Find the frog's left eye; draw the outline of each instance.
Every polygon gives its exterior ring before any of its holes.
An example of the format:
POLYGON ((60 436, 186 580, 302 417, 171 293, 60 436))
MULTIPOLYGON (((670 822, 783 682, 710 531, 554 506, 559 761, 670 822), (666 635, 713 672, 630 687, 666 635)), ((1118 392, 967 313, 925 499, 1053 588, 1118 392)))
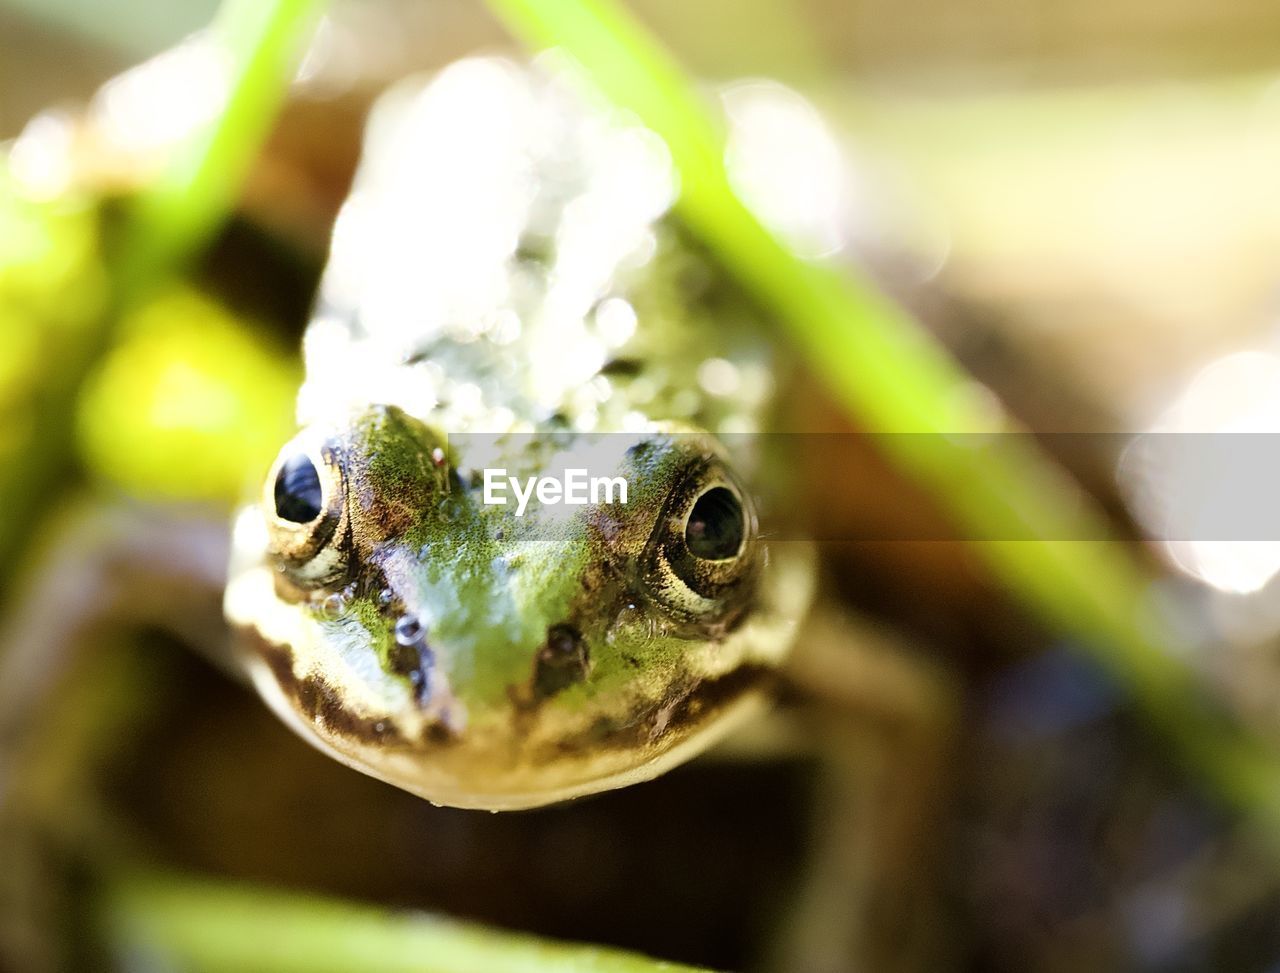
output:
POLYGON ((274 503, 276 515, 284 521, 305 525, 316 519, 322 511, 323 493, 318 472, 314 463, 306 453, 299 452, 290 457, 281 464, 275 478, 274 491, 274 503))
POLYGON ((759 557, 755 514, 749 500, 731 472, 718 461, 698 463, 668 497, 664 512, 656 524, 646 556, 646 581, 651 592, 676 615, 691 620, 715 622, 730 616, 748 600, 759 557))
POLYGON ((269 552, 295 582, 305 587, 313 587, 331 583, 344 573, 343 539, 346 533, 345 490, 341 466, 328 445, 311 443, 300 436, 283 448, 267 479, 262 501, 268 527, 269 552))

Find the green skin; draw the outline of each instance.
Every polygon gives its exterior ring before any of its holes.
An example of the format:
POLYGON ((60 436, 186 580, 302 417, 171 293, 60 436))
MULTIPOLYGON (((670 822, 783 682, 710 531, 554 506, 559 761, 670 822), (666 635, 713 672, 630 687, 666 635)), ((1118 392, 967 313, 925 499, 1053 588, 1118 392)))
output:
POLYGON ((286 722, 337 759, 440 804, 493 809, 535 806, 648 779, 702 750, 756 710, 810 600, 813 566, 808 545, 761 541, 755 506, 767 516, 771 489, 737 461, 746 439, 715 434, 761 427, 770 406, 759 377, 775 366, 760 318, 664 216, 665 203, 632 214, 635 246, 574 248, 564 227, 585 212, 611 218, 619 203, 598 187, 630 160, 653 186, 668 176, 663 158, 625 122, 582 107, 555 82, 495 61, 471 61, 391 95, 375 116, 355 197, 365 209, 341 223, 319 312, 308 336, 308 381, 302 396, 303 431, 283 449, 261 497, 238 521, 226 607, 255 685, 286 722), (520 323, 516 335, 456 327, 456 302, 435 320, 374 317, 369 295, 387 292, 378 274, 395 274, 397 253, 354 271, 352 253, 366 253, 404 234, 457 264, 432 268, 417 285, 430 296, 481 278, 520 323), (518 121, 534 120, 492 153, 538 191, 518 219, 519 247, 495 257, 446 245, 472 231, 467 206, 484 207, 492 168, 470 175, 465 159, 477 104, 494 113, 493 130, 508 135, 518 121), (483 469, 503 468, 513 478, 558 475, 569 466, 626 479, 628 501, 585 505, 484 503, 483 469), (698 500, 714 489, 740 520, 741 543, 711 554, 689 542, 698 500), (320 479, 319 514, 304 522, 280 514, 275 495, 281 464, 308 459, 320 479), (556 288, 576 274, 589 282, 577 313, 564 314, 556 288), (634 329, 603 326, 604 307, 634 311, 634 329), (433 163, 449 183, 445 197, 404 179, 429 179, 433 163), (585 349, 586 368, 546 351, 585 349), (729 381, 701 380, 708 362, 729 381), (424 144, 432 154, 416 166, 413 151, 424 144))

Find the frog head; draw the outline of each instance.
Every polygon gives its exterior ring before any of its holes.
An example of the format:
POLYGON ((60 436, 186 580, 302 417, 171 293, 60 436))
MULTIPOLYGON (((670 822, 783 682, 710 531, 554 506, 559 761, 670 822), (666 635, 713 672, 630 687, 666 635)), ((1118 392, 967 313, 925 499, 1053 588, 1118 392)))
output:
POLYGON ((715 440, 696 431, 667 429, 593 436, 569 432, 449 437, 395 407, 370 408, 338 425, 307 427, 281 450, 259 502, 241 514, 226 604, 254 681, 274 709, 305 738, 350 765, 439 803, 493 809, 535 806, 650 778, 705 748, 753 710, 785 652, 808 595, 809 563, 796 544, 764 545, 750 495, 715 440))

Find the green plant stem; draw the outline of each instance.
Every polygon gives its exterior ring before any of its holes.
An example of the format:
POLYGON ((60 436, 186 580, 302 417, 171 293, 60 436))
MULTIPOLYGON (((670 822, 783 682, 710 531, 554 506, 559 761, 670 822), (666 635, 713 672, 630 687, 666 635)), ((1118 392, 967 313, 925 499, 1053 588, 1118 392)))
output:
POLYGON ((351 973, 374 970, 384 973, 531 973, 552 970, 562 973, 697 973, 692 967, 661 962, 616 950, 558 943, 419 913, 401 913, 317 897, 268 890, 255 886, 192 879, 159 872, 141 872, 107 887, 101 910, 111 944, 125 956, 145 956, 158 961, 158 967, 213 973, 296 973, 351 973))
POLYGON ((138 193, 130 213, 121 270, 126 291, 177 270, 209 238, 234 207, 239 190, 278 113, 306 43, 325 5, 324 0, 224 0, 205 38, 226 66, 227 88, 222 112, 177 147, 157 178, 138 193))
MULTIPOLYGON (((225 0, 206 40, 227 67, 225 109, 176 147, 152 183, 142 187, 124 209, 123 224, 101 249, 84 253, 80 276, 90 281, 102 268, 90 262, 104 261, 110 273, 109 292, 98 314, 75 331, 74 339, 49 358, 37 392, 22 466, 0 473, 0 497, 4 502, 4 516, 0 518, 0 581, 21 558, 44 507, 74 476, 74 417, 81 385, 112 340, 115 325, 128 310, 181 268, 213 234, 232 209, 246 173, 274 121, 310 30, 323 6, 322 0, 225 0)), ((74 301, 64 293, 52 292, 41 307, 26 307, 26 327, 48 330, 74 301)), ((0 192, 8 191, 7 181, 0 177, 0 192)))
POLYGON ((1077 636, 1080 646, 1106 668, 1187 763, 1229 804, 1262 818, 1280 840, 1280 763, 1275 754, 1207 705, 1195 675, 1181 659, 1178 641, 1152 604, 1149 581, 1122 543, 1111 539, 1104 519, 1055 463, 1020 435, 998 435, 1013 428, 980 388, 908 314, 860 274, 802 260, 767 231, 734 193, 723 163, 723 139, 696 90, 672 58, 624 9, 609 0, 488 0, 512 31, 533 47, 559 46, 579 62, 602 92, 665 139, 680 177, 679 211, 690 227, 715 249, 728 268, 770 308, 839 401, 903 470, 928 487, 952 515, 997 578, 1052 626, 1077 636))

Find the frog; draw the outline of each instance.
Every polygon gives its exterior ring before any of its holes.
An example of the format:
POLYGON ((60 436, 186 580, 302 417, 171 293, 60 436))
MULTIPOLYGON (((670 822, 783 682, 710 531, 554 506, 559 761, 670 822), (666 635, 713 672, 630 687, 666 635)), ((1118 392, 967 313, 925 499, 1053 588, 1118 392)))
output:
MULTIPOLYGON (((829 749, 855 751, 847 731, 859 723, 893 725, 890 792, 929 793, 918 781, 944 778, 945 679, 820 607, 816 544, 774 524, 787 501, 783 437, 770 424, 792 365, 773 336, 768 315, 726 277, 672 215, 678 187, 664 144, 633 118, 605 104, 570 67, 473 57, 388 91, 371 114, 360 169, 335 224, 329 259, 303 347, 307 373, 299 394, 299 433, 282 447, 258 498, 238 515, 224 606, 244 668, 268 705, 305 740, 345 764, 439 804, 497 812, 544 806, 648 780, 760 722, 781 683, 823 696, 839 716, 820 725, 829 749), (587 470, 627 491, 568 507, 534 482, 587 470)), ((906 813, 899 793, 883 819, 903 825, 897 838, 862 819, 851 833, 844 804, 828 837, 843 850, 806 896, 814 903, 848 902, 866 889, 853 875, 929 816, 906 813)), ((852 969, 854 946, 834 947, 801 921, 784 968, 852 969)))
POLYGON ((672 168, 661 144, 633 122, 574 107, 564 86, 496 60, 468 60, 389 95, 374 114, 362 169, 338 219, 318 309, 305 340, 308 376, 301 391, 302 432, 283 447, 258 503, 241 513, 225 605, 255 684, 277 713, 339 759, 438 803, 495 810, 537 806, 649 778, 693 755, 751 716, 763 685, 777 669, 812 596, 815 557, 804 541, 765 544, 739 454, 762 417, 770 367, 761 318, 743 298, 727 297, 733 327, 713 329, 694 292, 710 267, 660 223, 674 196, 672 168), (629 492, 626 501, 568 506, 485 502, 490 471, 500 470, 516 484, 543 471, 601 470, 629 492), (739 377, 733 394, 708 395, 696 380, 708 367, 739 377), (398 255, 371 259, 371 232, 397 239, 398 255), (444 264, 420 263, 452 248, 458 251, 444 264), (351 362, 370 363, 353 382, 351 362))
MULTIPOLYGON (((234 521, 221 609, 233 637, 225 646, 195 598, 182 635, 249 682, 289 729, 338 762, 440 805, 490 812, 532 810, 646 782, 700 755, 782 747, 820 752, 828 774, 812 865, 771 964, 780 969, 924 968, 936 959, 933 890, 914 866, 937 851, 931 808, 945 786, 955 707, 949 677, 824 596, 816 543, 784 527, 792 471, 776 416, 790 382, 803 380, 765 312, 718 267, 673 211, 680 190, 665 144, 633 118, 609 106, 566 63, 476 56, 392 87, 371 111, 359 173, 335 223, 328 261, 302 345, 306 372, 298 394, 297 428, 234 521), (569 504, 574 472, 605 487, 569 504), (780 695, 802 700, 806 716, 774 705, 780 695)), ((222 585, 206 556, 209 527, 125 522, 103 540, 104 575, 116 571, 120 546, 146 547, 152 575, 222 585)), ((7 641, 37 647, 49 639, 23 635, 7 641)), ((82 555, 89 530, 74 531, 82 555)))

